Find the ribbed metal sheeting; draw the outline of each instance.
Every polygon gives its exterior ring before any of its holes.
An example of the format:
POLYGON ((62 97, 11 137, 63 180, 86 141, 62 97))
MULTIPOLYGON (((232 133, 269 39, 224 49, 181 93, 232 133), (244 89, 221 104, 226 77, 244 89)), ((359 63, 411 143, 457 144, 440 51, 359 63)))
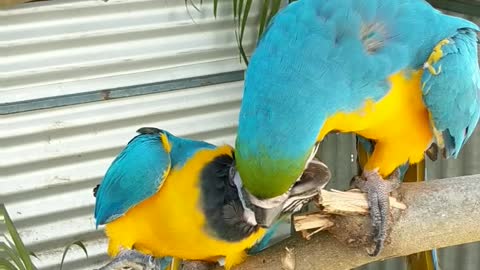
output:
MULTIPOLYGON (((0 11, 0 53, 3 57, 0 67, 0 103, 11 103, 115 88, 241 70, 245 66, 239 64, 239 59, 230 3, 219 3, 217 19, 213 15, 213 6, 211 1, 204 1, 203 6, 197 3, 198 11, 190 4, 177 0, 53 0, 22 4, 6 11, 0 11)), ((254 34, 250 29, 255 29, 253 22, 257 16, 253 7, 244 42, 246 47, 252 47, 254 34)))
MULTIPOLYGON (((24 4, 0 13, 0 54, 4 57, 0 66, 0 107, 5 115, 0 116, 0 202, 4 202, 28 247, 40 257, 35 262, 43 270, 57 270, 64 246, 79 239, 85 243, 89 254, 88 260, 77 247, 68 256, 64 269, 91 269, 106 259, 106 248, 102 228, 96 230, 94 225, 92 188, 100 181, 110 163, 140 126, 154 126, 169 130, 176 135, 205 140, 216 144, 233 143, 243 86, 241 79, 219 84, 204 77, 195 88, 144 95, 116 99, 106 96, 105 101, 85 103, 61 107, 61 100, 70 101, 92 92, 140 85, 154 83, 153 87, 164 88, 162 82, 185 79, 173 88, 189 85, 190 79, 205 76, 214 77, 226 72, 243 73, 244 66, 239 60, 230 5, 220 3, 217 19, 213 17, 211 1, 204 1, 200 12, 178 0, 81 0, 54 0, 24 4), (53 108, 30 111, 39 105, 53 108), (18 109, 23 112, 11 113, 18 109)), ((245 45, 252 45, 253 24, 248 24, 245 45)), ((123 94, 129 96, 128 88, 123 94)), ((255 8, 251 12, 255 19, 255 8)))
POLYGON ((95 230, 93 215, 94 198, 91 189, 100 181, 113 158, 135 133, 136 129, 143 126, 161 127, 172 132, 176 135, 205 140, 217 144, 227 143, 232 144, 235 136, 238 110, 242 95, 242 82, 225 84, 163 93, 34 112, 8 116, 3 118, 0 125, 0 144, 2 148, 0 155, 0 178, 1 194, 0 201, 5 202, 26 243, 40 258, 39 264, 42 270, 57 270, 63 248, 71 241, 80 240, 86 243, 90 258, 86 260, 76 248, 68 257, 68 263, 64 269, 92 269, 92 264, 104 261, 106 248, 102 228, 95 230))

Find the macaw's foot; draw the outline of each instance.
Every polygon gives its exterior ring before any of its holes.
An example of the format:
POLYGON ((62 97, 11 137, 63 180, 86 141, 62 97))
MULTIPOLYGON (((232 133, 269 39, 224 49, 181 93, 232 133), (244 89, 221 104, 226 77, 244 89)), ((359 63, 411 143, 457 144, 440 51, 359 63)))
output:
POLYGON ((362 176, 355 176, 352 180, 352 186, 359 189, 367 194, 370 215, 373 229, 373 238, 375 246, 373 252, 369 253, 370 256, 377 256, 382 251, 387 235, 389 212, 389 193, 398 188, 400 184, 400 175, 397 169, 389 178, 390 181, 386 181, 379 175, 377 171, 368 171, 363 173, 362 176))
POLYGON ((182 263, 181 270, 210 270, 214 269, 217 265, 217 263, 206 262, 202 261, 183 261, 182 263))
POLYGON ((143 270, 160 270, 160 261, 151 256, 142 254, 134 250, 125 249, 121 251, 111 262, 97 270, 113 270, 122 269, 143 270))

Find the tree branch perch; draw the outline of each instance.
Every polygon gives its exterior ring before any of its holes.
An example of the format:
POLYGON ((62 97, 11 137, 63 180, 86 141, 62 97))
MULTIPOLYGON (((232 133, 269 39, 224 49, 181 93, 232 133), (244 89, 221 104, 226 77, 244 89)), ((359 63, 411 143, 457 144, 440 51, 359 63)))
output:
POLYGON ((399 189, 396 196, 401 202, 408 206, 406 210, 392 209, 393 222, 389 242, 382 253, 376 257, 368 257, 365 248, 369 241, 366 235, 370 230, 368 216, 355 215, 351 216, 334 215, 331 219, 334 225, 324 232, 314 236, 308 241, 296 236, 268 249, 260 254, 251 257, 243 264, 235 268, 236 270, 259 269, 283 269, 293 269, 284 266, 286 256, 295 258, 295 270, 308 270, 315 269, 330 270, 351 269, 371 262, 389 258, 403 256, 422 251, 473 242, 480 241, 480 189, 480 175, 458 177, 418 183, 403 183, 399 189), (286 246, 290 251, 286 251, 286 246))

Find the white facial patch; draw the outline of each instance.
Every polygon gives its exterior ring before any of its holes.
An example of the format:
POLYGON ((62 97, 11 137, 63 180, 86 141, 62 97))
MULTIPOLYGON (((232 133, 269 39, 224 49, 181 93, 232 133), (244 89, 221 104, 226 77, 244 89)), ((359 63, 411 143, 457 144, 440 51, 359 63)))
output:
POLYGON ((245 200, 243 196, 242 189, 243 185, 240 176, 238 172, 235 172, 234 179, 234 183, 237 189, 237 192, 243 208, 244 210, 244 214, 243 214, 245 221, 251 225, 257 225, 254 212, 249 208, 246 205, 245 200))

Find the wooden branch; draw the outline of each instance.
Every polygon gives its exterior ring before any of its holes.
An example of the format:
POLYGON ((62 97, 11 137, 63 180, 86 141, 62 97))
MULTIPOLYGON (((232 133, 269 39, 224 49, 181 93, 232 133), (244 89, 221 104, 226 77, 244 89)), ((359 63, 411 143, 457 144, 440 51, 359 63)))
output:
POLYGON ((303 236, 312 239, 307 241, 299 234, 269 248, 258 255, 249 257, 244 263, 234 268, 236 270, 264 269, 307 270, 319 269, 326 270, 340 270, 351 269, 375 261, 412 254, 422 251, 473 242, 480 241, 480 181, 480 175, 469 176, 415 183, 403 183, 396 193, 395 198, 391 198, 391 231, 384 250, 378 257, 368 257, 366 249, 372 245, 370 234, 371 230, 365 194, 354 191, 345 192, 333 191, 322 191, 323 199, 321 203, 324 212, 305 215, 301 215, 294 220, 297 230, 303 230, 303 236), (312 237, 312 233, 306 233, 306 230, 316 230, 318 226, 328 230, 317 234, 312 237))
POLYGON ((422 251, 478 241, 480 241, 480 186, 480 175, 451 178, 418 183, 405 183, 401 185, 396 196, 400 202, 392 201, 392 222, 390 236, 383 252, 377 257, 369 257, 365 249, 371 245, 369 233, 371 229, 369 223, 369 218, 365 214, 365 199, 364 194, 351 194, 355 192, 324 192, 324 202, 329 216, 317 214, 299 218, 309 222, 300 222, 306 226, 299 229, 312 228, 314 220, 319 220, 324 223, 327 219, 333 223, 326 232, 322 232, 314 236, 308 241, 298 236, 294 237, 268 249, 260 254, 249 258, 246 262, 235 268, 236 270, 259 269, 285 269, 306 270, 315 269, 330 270, 351 269, 375 261, 394 257, 403 256, 422 251), (338 196, 346 196, 346 201, 337 201, 338 196), (408 206, 405 210, 404 204, 408 206))
MULTIPOLYGON (((318 212, 294 216, 294 227, 296 231, 300 231, 303 237, 308 240, 315 234, 321 231, 331 228, 334 224, 332 215, 342 215, 346 216, 351 215, 367 215, 369 211, 368 202, 365 193, 362 193, 358 190, 353 189, 345 192, 336 190, 329 191, 325 190, 322 190, 321 199, 317 203, 322 210, 318 212), (308 230, 313 230, 313 232, 308 232, 308 230)), ((400 202, 394 197, 390 197, 390 204, 391 208, 406 210, 406 205, 400 202)))

